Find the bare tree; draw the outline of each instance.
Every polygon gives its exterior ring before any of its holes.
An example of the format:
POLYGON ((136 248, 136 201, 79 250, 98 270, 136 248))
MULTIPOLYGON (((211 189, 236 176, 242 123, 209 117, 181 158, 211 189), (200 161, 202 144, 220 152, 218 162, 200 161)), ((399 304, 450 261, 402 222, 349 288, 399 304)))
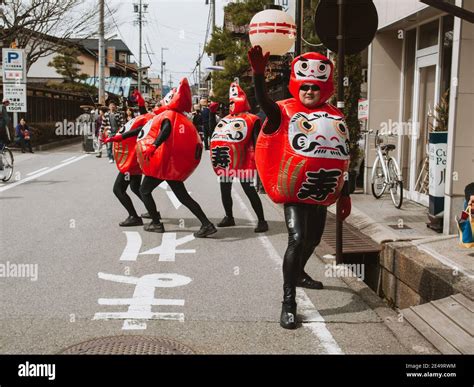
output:
POLYGON ((96 1, 92 2, 83 0, 5 0, 2 13, 0 18, 3 22, 3 27, 0 31, 0 40, 10 42, 16 39, 17 47, 26 49, 26 59, 27 69, 40 58, 44 57, 57 50, 58 45, 64 46, 68 38, 87 38, 96 33, 98 21, 98 14, 96 10, 96 1))

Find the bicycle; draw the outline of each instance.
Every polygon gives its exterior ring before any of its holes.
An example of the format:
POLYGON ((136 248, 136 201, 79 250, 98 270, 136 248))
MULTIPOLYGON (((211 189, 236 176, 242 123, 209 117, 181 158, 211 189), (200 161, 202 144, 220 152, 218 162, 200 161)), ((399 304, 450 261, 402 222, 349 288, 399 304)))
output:
POLYGON ((0 179, 5 182, 9 181, 13 175, 14 161, 13 153, 12 152, 7 146, 3 145, 3 146, 4 147, 0 146, 0 155, 1 161, 0 165, 3 165, 3 169, 0 169, 0 179))
MULTIPOLYGON (((388 188, 390 192, 391 198, 393 203, 397 209, 401 208, 403 201, 403 181, 397 161, 393 157, 389 155, 389 152, 395 150, 396 146, 393 144, 380 145, 383 143, 383 139, 379 135, 378 129, 375 134, 375 146, 377 155, 372 168, 371 185, 372 194, 377 199, 381 198, 388 188)), ((370 130, 365 133, 372 133, 374 130, 370 130)))

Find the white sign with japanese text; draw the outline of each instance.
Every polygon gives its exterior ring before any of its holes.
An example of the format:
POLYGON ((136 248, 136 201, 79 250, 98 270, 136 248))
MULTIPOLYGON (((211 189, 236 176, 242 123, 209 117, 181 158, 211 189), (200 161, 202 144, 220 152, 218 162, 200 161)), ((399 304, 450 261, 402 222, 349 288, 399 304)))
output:
POLYGON ((3 96, 11 102, 7 108, 8 112, 27 112, 27 101, 26 84, 4 83, 3 86, 3 96))

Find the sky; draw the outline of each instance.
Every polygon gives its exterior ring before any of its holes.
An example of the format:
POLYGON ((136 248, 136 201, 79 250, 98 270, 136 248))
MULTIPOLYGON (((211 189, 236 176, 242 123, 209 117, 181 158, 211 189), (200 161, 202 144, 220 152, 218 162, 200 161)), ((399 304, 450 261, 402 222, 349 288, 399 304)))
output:
MULTIPOLYGON (((181 78, 187 76, 192 85, 195 81, 189 76, 195 67, 199 52, 199 44, 201 44, 201 51, 205 40, 208 17, 210 6, 205 4, 205 0, 143 0, 144 4, 148 3, 148 12, 145 16, 146 23, 143 29, 143 66, 151 65, 150 77, 160 75, 161 47, 169 49, 164 51, 165 71, 165 81, 169 82, 170 74, 175 87, 181 78)), ((108 7, 117 9, 112 22, 112 30, 106 37, 116 34, 123 40, 134 54, 134 59, 138 63, 139 43, 139 32, 138 25, 133 24, 138 15, 134 13, 133 3, 138 3, 138 0, 105 0, 108 7)), ((223 8, 230 1, 226 0, 216 0, 216 26, 223 26, 223 8)), ((205 53, 202 63, 202 71, 212 63, 205 53)), ((109 13, 106 7, 106 18, 109 13)))

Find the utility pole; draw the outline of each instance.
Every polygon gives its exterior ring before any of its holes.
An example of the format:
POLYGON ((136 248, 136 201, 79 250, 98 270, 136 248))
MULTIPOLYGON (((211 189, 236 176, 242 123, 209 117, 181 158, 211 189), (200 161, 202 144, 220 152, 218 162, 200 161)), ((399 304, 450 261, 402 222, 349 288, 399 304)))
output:
POLYGON ((142 91, 142 29, 144 22, 145 24, 144 18, 144 14, 147 12, 148 4, 143 4, 143 0, 139 0, 139 3, 134 3, 134 12, 137 13, 137 19, 135 23, 139 25, 139 47, 138 70, 138 88, 141 93, 142 91))
POLYGON ((104 14, 105 0, 99 0, 99 39, 98 43, 99 59, 99 95, 98 101, 99 105, 105 105, 105 47, 104 24, 104 14))
POLYGON ((303 2, 300 0, 296 0, 296 10, 295 14, 296 24, 296 30, 295 51, 295 56, 299 56, 301 53, 302 49, 302 45, 303 23, 303 2))
MULTIPOLYGON (((214 32, 216 21, 216 13, 215 0, 211 0, 212 14, 212 20, 211 29, 211 33, 214 32)), ((214 52, 212 55, 212 65, 215 65, 216 63, 216 55, 214 52)))
POLYGON ((163 61, 163 54, 164 50, 168 50, 168 48, 166 48, 162 47, 161 50, 161 92, 162 98, 164 97, 163 93, 164 81, 164 67, 166 63, 166 62, 163 61))
POLYGON ((200 100, 201 94, 201 44, 199 44, 198 59, 198 96, 200 100))

